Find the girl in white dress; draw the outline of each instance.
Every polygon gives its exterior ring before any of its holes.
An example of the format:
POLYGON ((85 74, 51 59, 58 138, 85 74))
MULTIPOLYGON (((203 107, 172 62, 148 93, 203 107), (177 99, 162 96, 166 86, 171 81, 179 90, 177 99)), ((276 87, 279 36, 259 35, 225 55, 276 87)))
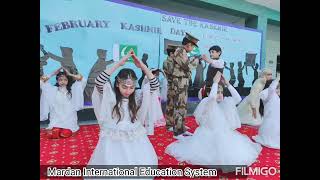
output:
POLYGON ((262 99, 264 107, 263 116, 263 122, 259 128, 258 135, 253 137, 254 140, 258 143, 270 148, 280 149, 280 94, 280 89, 279 85, 280 75, 278 75, 276 79, 272 81, 271 85, 260 93, 260 98, 262 99))
POLYGON ((248 125, 257 126, 261 125, 262 121, 261 114, 260 116, 259 109, 260 101, 259 94, 263 89, 267 81, 272 79, 272 70, 268 69, 266 69, 262 72, 262 76, 255 81, 250 91, 250 94, 242 100, 238 107, 237 107, 241 123, 244 124, 248 125))
MULTIPOLYGON (((236 105, 240 103, 241 101, 241 97, 240 95, 232 85, 227 81, 225 81, 223 80, 227 86, 228 89, 231 94, 231 97, 223 97, 223 102, 222 100, 219 104, 224 110, 225 116, 227 121, 230 126, 231 129, 234 130, 238 128, 241 128, 241 123, 236 107, 236 105)), ((211 87, 207 88, 205 84, 199 91, 198 93, 198 97, 201 101, 204 98, 209 96, 211 89, 211 87)))
POLYGON ((77 123, 77 112, 83 108, 84 103, 83 96, 83 92, 86 84, 86 80, 80 74, 76 75, 71 74, 66 68, 60 68, 49 76, 42 76, 40 80, 40 87, 42 91, 40 102, 40 121, 48 119, 48 114, 50 114, 50 122, 47 129, 49 129, 47 137, 52 139, 69 137, 80 128, 77 123), (57 82, 54 87, 48 82, 49 78, 55 75, 57 82), (72 79, 77 80, 71 85, 72 79), (61 69, 64 69, 64 72, 60 72, 61 69))
MULTIPOLYGON (((193 136, 182 139, 174 142, 167 147, 166 152, 177 159, 179 161, 185 161, 188 163, 195 165, 250 165, 255 161, 262 149, 260 145, 251 141, 247 136, 243 135, 237 131, 231 129, 226 117, 226 113, 236 113, 234 112, 225 112, 226 110, 231 111, 236 111, 235 108, 230 107, 226 108, 220 104, 224 102, 222 93, 223 89, 220 85, 218 88, 218 83, 222 74, 218 71, 214 78, 210 94, 200 102, 195 111, 194 115, 199 126, 196 130, 193 136)), ((224 80, 228 86, 230 88, 229 82, 228 84, 226 80, 224 80)))
POLYGON ((92 101, 94 109, 100 128, 99 140, 88 164, 89 165, 158 165, 158 158, 152 145, 146 134, 146 130, 142 125, 146 119, 147 113, 149 111, 161 111, 161 109, 151 109, 152 98, 152 93, 159 88, 159 83, 152 73, 136 56, 131 49, 130 52, 112 67, 102 72, 96 79, 96 84, 92 96, 92 101), (133 57, 135 65, 145 73, 149 80, 149 82, 143 85, 140 94, 135 91, 137 77, 133 70, 127 68, 121 69, 115 78, 114 86, 111 85, 110 77, 116 69, 125 64, 130 56, 133 57))

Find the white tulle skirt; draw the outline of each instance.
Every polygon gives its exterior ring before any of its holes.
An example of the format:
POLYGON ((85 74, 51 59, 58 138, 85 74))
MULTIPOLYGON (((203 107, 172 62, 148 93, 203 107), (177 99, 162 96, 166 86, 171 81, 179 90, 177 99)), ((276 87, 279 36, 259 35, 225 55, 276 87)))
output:
POLYGON ((150 141, 147 136, 148 135, 144 135, 140 137, 130 141, 124 140, 116 140, 104 137, 100 137, 99 141, 89 162, 88 165, 158 165, 158 159, 154 149, 150 141))
POLYGON ((261 144, 267 147, 276 149, 280 149, 280 117, 268 117, 264 119, 262 124, 259 128, 258 135, 253 137, 253 138, 256 142, 261 144))
MULTIPOLYGON (((146 134, 140 137, 130 141, 126 140, 112 139, 109 137, 100 137, 98 143, 88 164, 88 166, 97 165, 154 165, 158 166, 158 159, 153 147, 146 134)), ((133 180, 135 179, 124 178, 120 178, 123 180, 127 179, 129 180, 133 180)), ((110 178, 106 178, 106 180, 110 180, 110 178)), ((148 179, 153 179, 152 177, 148 179)))
POLYGON ((251 141, 248 137, 236 131, 229 130, 221 131, 211 131, 208 129, 199 126, 196 130, 193 136, 187 137, 182 140, 177 141, 169 145, 165 152, 174 157, 179 161, 185 161, 190 164, 197 165, 250 165, 255 162, 262 149, 260 145, 251 141))

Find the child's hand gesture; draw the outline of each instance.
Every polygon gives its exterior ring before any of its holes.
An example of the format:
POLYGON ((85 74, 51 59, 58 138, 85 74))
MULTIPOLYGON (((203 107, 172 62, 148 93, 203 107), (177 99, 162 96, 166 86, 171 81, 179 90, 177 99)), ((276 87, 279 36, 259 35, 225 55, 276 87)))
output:
POLYGON ((83 76, 80 74, 76 74, 78 75, 74 75, 73 78, 78 81, 82 80, 83 76))
POLYGON ((122 66, 126 63, 126 62, 132 55, 133 50, 132 49, 119 61, 119 65, 122 66))
POLYGON ((137 67, 141 69, 142 68, 142 64, 143 64, 135 54, 133 52, 132 58, 134 59, 134 63, 136 66, 137 67))
POLYGON ((141 63, 141 62, 137 56, 135 54, 132 48, 130 51, 130 52, 134 61, 134 63, 136 66, 137 67, 141 69, 142 68, 141 63))
POLYGON ((66 73, 66 75, 72 77, 73 79, 78 81, 82 79, 84 77, 80 74, 76 74, 76 75, 70 73, 66 68, 62 67, 62 68, 66 73))
POLYGON ((68 76, 72 76, 72 74, 64 67, 61 68, 66 72, 67 77, 68 76))
POLYGON ((204 53, 201 58, 202 59, 208 62, 208 59, 206 55, 204 53))
POLYGON ((45 82, 49 80, 49 77, 45 76, 41 76, 40 81, 41 79, 44 83, 45 82))
POLYGON ((53 74, 56 75, 61 71, 62 67, 58 68, 56 71, 55 70, 53 74))

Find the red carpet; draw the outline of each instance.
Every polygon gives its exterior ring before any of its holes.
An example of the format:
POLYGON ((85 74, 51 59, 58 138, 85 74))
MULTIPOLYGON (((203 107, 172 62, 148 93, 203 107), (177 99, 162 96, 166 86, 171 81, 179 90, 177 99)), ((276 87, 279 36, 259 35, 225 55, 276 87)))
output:
MULTIPOLYGON (((99 127, 98 125, 85 125, 80 127, 80 130, 73 136, 67 139, 49 140, 45 137, 45 129, 41 129, 40 134, 40 165, 86 165, 88 162, 98 141, 99 127)), ((165 149, 171 142, 176 141, 172 137, 174 133, 166 131, 165 127, 160 127, 155 129, 155 135, 149 137, 154 146, 159 159, 159 165, 185 165, 186 163, 177 161, 172 157, 164 153, 165 149)), ((277 150, 264 147, 255 163, 250 167, 273 167, 277 168, 278 172, 275 176, 265 176, 261 175, 253 176, 249 176, 244 179, 251 180, 273 179, 272 180, 280 179, 280 150, 277 150)), ((245 134, 251 137, 257 134, 257 129, 253 127, 245 126, 238 130, 243 134, 245 134)), ((195 122, 193 117, 188 117, 186 120, 186 125, 191 128, 190 131, 192 132, 196 129, 197 125, 195 122)), ((220 179, 224 179, 221 176, 220 179)))

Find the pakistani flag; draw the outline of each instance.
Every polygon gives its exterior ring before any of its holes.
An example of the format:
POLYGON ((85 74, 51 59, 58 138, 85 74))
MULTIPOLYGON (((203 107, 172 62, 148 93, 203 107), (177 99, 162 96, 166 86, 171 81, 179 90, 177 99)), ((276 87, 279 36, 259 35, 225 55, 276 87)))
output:
MULTIPOLYGON (((116 61, 118 61, 127 54, 130 50, 130 49, 134 49, 133 50, 136 56, 138 56, 137 45, 133 45, 119 44, 114 44, 113 47, 113 59, 116 61)), ((133 62, 133 60, 131 56, 128 60, 128 61, 133 62)))
POLYGON ((199 48, 198 47, 194 47, 194 49, 190 52, 188 54, 189 57, 197 56, 201 55, 200 52, 199 48))

